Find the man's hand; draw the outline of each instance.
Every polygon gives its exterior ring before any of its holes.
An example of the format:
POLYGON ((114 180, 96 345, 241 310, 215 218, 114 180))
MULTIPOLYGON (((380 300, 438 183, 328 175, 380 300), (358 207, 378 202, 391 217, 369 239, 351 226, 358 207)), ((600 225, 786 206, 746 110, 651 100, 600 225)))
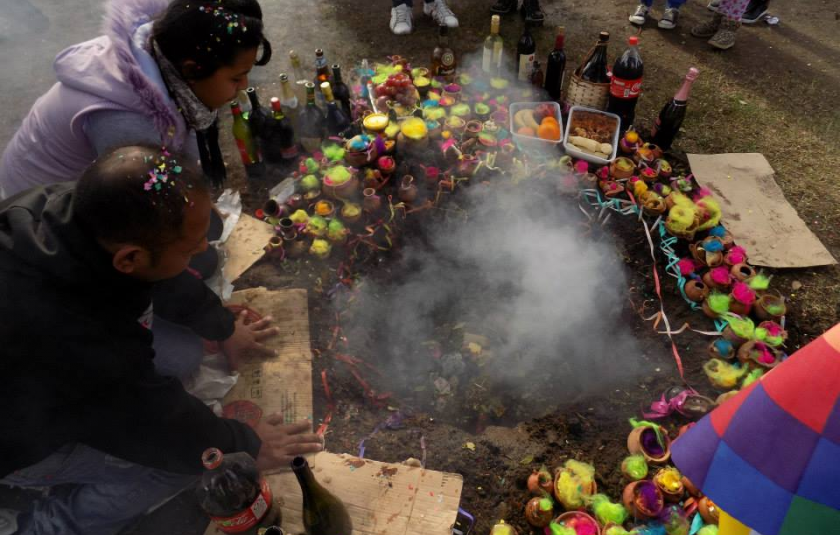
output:
POLYGON ((237 370, 240 359, 249 354, 259 355, 267 357, 276 356, 275 352, 260 342, 279 333, 279 329, 271 326, 272 316, 267 316, 256 322, 246 325, 247 311, 242 311, 236 320, 234 333, 227 339, 221 342, 221 349, 226 356, 232 370, 237 370))
POLYGON ((276 413, 260 421, 255 430, 263 443, 255 461, 259 470, 270 470, 288 467, 295 456, 323 451, 324 444, 322 437, 312 432, 311 422, 307 420, 298 423, 282 425, 283 419, 282 415, 276 413))

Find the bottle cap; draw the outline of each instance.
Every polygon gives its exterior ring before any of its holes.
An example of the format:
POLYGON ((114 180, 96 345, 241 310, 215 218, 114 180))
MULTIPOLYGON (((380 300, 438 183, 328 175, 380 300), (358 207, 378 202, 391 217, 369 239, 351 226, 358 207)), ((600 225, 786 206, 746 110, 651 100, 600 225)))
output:
POLYGON ((628 40, 630 46, 637 46, 639 42, 639 40, 638 36, 630 36, 628 40))
POLYGON ((700 72, 697 68, 693 67, 691 67, 688 72, 686 77, 690 80, 695 80, 699 74, 700 72))
POLYGON ((278 97, 272 97, 270 100, 270 104, 272 109, 276 111, 282 110, 281 109, 281 103, 278 97))
POLYGON ((217 468, 221 463, 223 459, 223 453, 217 448, 213 447, 207 449, 203 452, 201 457, 202 463, 204 467, 211 470, 217 468))
POLYGON ((286 73, 281 73, 279 76, 279 80, 280 78, 281 82, 285 82, 288 81, 288 76, 286 73))

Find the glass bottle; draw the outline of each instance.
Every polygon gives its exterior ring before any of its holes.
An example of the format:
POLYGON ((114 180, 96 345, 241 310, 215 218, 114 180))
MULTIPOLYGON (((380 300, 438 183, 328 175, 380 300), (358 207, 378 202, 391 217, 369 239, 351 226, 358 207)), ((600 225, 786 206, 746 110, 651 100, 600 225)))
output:
POLYGON ((315 95, 315 85, 311 82, 306 82, 306 104, 300 112, 298 130, 301 143, 306 151, 311 153, 319 149, 324 136, 325 124, 325 119, 323 114, 316 104, 315 95))
POLYGON ((350 127, 350 120, 338 106, 335 101, 332 89, 330 83, 325 81, 321 85, 321 92, 324 96, 327 104, 326 117, 326 125, 328 136, 339 136, 350 127))
POLYGON ((318 48, 315 52, 316 83, 319 84, 330 80, 329 65, 322 49, 318 48))
POLYGON ((638 36, 631 36, 628 41, 628 47, 622 55, 615 62, 612 73, 607 111, 620 116, 620 132, 624 132, 634 123, 636 106, 642 90, 644 67, 642 59, 638 49, 638 36))
POLYGON ((270 131, 263 144, 266 159, 270 162, 275 163, 295 159, 298 155, 298 149, 295 143, 295 136, 294 129, 290 121, 283 112, 280 100, 276 96, 270 100, 273 116, 273 120, 271 124, 270 131))
POLYGON ((581 78, 586 81, 594 83, 607 83, 610 81, 608 73, 607 48, 609 37, 609 32, 600 32, 599 40, 592 52, 586 59, 581 70, 581 78))
POLYGON ((249 115, 245 117, 253 135, 259 140, 265 136, 271 119, 271 112, 260 104, 255 87, 248 87, 246 91, 251 107, 251 111, 249 115))
POLYGON ((297 110, 299 102, 297 97, 291 88, 287 73, 281 73, 279 77, 281 86, 280 104, 288 110, 297 110))
POLYGON ((491 76, 498 76, 501 69, 503 46, 503 39, 500 35, 500 18, 498 14, 491 17, 491 32, 484 40, 482 64, 482 68, 483 72, 491 76))
POLYGON ((687 103, 692 85, 699 74, 699 70, 695 67, 691 67, 686 75, 683 83, 675 95, 661 110, 656 120, 651 132, 651 141, 662 149, 666 150, 670 148, 676 135, 679 131, 685 117, 687 107, 687 103))
POLYGON ((517 80, 524 82, 528 82, 533 69, 533 64, 535 57, 536 43, 530 31, 530 25, 526 21, 523 34, 520 39, 517 46, 517 80))
POLYGON ((262 175, 262 157, 256 140, 246 120, 237 101, 230 104, 233 117, 233 124, 232 131, 244 166, 247 174, 251 177, 256 177, 262 175))
POLYGON ((565 28, 561 26, 558 29, 554 50, 550 53, 548 58, 545 77, 545 88, 551 99, 557 101, 561 100, 563 86, 567 59, 564 49, 565 35, 565 28))
POLYGON ((432 76, 441 77, 450 82, 454 79, 457 66, 457 61, 454 51, 450 48, 448 38, 448 27, 444 26, 440 26, 438 44, 433 52, 432 59, 432 76))
POLYGON ((352 95, 350 89, 342 80, 341 69, 340 65, 334 64, 332 67, 333 80, 332 85, 334 98, 340 105, 344 113, 348 119, 352 119, 352 112, 351 103, 352 95))
POLYGON ((300 485, 303 499, 303 524, 307 535, 351 535, 352 529, 352 522, 344 504, 317 482, 305 458, 296 456, 292 462, 292 469, 300 485))

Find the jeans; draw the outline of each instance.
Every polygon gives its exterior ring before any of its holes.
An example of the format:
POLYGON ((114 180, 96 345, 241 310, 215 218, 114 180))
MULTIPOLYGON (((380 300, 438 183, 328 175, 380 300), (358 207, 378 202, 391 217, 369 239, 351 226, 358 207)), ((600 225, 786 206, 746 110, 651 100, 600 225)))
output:
MULTIPOLYGON (((18 516, 18 534, 23 535, 108 535, 116 533, 153 507, 195 484, 199 476, 171 473, 128 462, 82 444, 67 444, 37 464, 17 471, 7 476, 0 483, 23 487, 52 487, 56 485, 75 484, 70 489, 56 489, 48 496, 34 502, 31 509, 18 516)), ((201 363, 203 352, 202 340, 188 329, 155 317, 153 321, 154 347, 156 351, 155 366, 159 373, 184 379, 197 370, 201 363)))
MULTIPOLYGON (((679 9, 682 5, 686 3, 687 0, 666 0, 666 7, 669 8, 679 9)), ((651 7, 653 3, 653 0, 642 0, 642 3, 648 7, 651 7)))
MULTIPOLYGON (((401 5, 406 5, 410 7, 413 7, 413 0, 392 0, 392 5, 393 7, 397 7, 401 5)), ((432 3, 435 1, 433 0, 424 0, 424 3, 432 3)))

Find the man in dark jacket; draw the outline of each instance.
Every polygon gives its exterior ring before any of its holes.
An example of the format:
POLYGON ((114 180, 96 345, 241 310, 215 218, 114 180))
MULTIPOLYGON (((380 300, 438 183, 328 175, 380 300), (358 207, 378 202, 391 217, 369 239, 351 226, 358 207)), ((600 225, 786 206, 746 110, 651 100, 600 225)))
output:
MULTIPOLYGON (((213 322, 228 323, 220 314, 218 298, 197 279, 183 273, 193 255, 205 250, 212 202, 201 174, 183 159, 152 147, 120 148, 94 163, 77 184, 67 183, 37 188, 0 202, 0 376, 4 380, 0 395, 0 476, 4 483, 25 486, 49 486, 65 483, 79 483, 70 493, 50 496, 17 518, 19 533, 115 534, 133 518, 189 485, 202 470, 200 455, 207 447, 218 447, 224 452, 247 451, 263 469, 286 466, 292 455, 321 450, 321 440, 306 423, 283 426, 277 414, 263 420, 255 430, 237 421, 218 417, 202 402, 185 391, 179 379, 157 372, 150 327, 152 315, 197 329, 213 322), (155 283, 179 279, 177 300, 152 297, 155 283)), ((259 339, 274 333, 265 321, 250 329, 240 320, 233 329, 219 327, 230 354, 260 346, 259 339)))

